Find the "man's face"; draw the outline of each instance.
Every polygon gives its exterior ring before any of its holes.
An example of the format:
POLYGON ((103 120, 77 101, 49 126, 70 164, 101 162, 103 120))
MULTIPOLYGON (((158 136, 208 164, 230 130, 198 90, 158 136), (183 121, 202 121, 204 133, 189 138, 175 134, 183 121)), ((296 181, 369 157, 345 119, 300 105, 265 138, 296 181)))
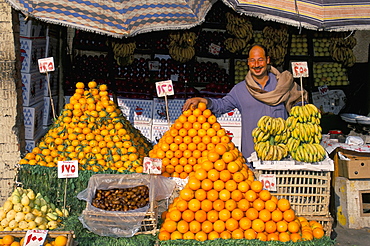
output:
POLYGON ((261 47, 257 46, 255 46, 250 50, 249 55, 248 61, 248 65, 253 77, 260 79, 266 76, 267 76, 267 64, 269 64, 270 60, 270 58, 265 56, 265 52, 264 51, 261 47))

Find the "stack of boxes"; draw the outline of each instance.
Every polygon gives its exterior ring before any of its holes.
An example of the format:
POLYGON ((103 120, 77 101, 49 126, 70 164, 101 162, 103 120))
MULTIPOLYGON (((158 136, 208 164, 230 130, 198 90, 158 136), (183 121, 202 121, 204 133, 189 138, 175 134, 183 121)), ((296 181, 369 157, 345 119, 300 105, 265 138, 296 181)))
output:
MULTIPOLYGON (((23 107, 26 147, 26 152, 30 152, 37 144, 38 142, 47 131, 47 126, 51 124, 51 120, 49 111, 51 111, 49 94, 46 74, 40 74, 38 66, 38 59, 44 58, 48 56, 56 55, 58 39, 52 39, 46 35, 46 26, 41 22, 32 19, 26 21, 23 15, 20 14, 20 27, 21 71, 22 89, 23 107), (51 50, 54 54, 49 53, 51 50)), ((54 72, 47 75, 52 83, 52 95, 56 95, 58 86, 57 76, 54 72)))

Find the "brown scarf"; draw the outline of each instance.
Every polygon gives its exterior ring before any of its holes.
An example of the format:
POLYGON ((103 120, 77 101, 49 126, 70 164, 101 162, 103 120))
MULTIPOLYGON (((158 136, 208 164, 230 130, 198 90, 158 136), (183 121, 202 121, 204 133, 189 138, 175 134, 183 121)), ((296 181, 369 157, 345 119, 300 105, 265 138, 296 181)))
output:
MULTIPOLYGON (((294 82, 292 74, 288 70, 281 73, 274 67, 270 66, 269 72, 273 73, 275 75, 278 82, 276 88, 272 91, 268 92, 260 88, 258 83, 253 80, 250 70, 245 77, 247 89, 254 98, 267 104, 273 106, 275 106, 283 102, 284 102, 288 113, 292 107, 297 103, 302 100, 300 86, 294 82)), ((308 102, 308 93, 304 89, 303 96, 305 102, 308 102)))

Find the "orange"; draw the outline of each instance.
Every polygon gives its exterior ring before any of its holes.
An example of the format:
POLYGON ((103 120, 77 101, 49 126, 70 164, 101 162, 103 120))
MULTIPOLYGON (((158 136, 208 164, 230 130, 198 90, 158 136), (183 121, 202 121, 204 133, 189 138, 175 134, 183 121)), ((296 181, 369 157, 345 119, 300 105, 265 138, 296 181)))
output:
POLYGON ((237 202, 239 201, 244 197, 242 192, 239 190, 236 190, 232 191, 231 195, 231 199, 232 199, 237 202))
POLYGON ((288 224, 288 231, 292 233, 297 233, 300 229, 300 228, 299 224, 295 221, 290 221, 288 224))
POLYGON ((232 192, 232 191, 236 190, 237 186, 237 183, 233 180, 229 179, 231 180, 227 180, 225 184, 225 188, 230 191, 232 192))
POLYGON ((274 212, 272 211, 276 210, 277 205, 276 204, 276 203, 271 200, 267 200, 266 202, 265 200, 265 209, 266 209, 271 212, 274 212))
POLYGON ((183 238, 181 233, 179 231, 175 231, 171 233, 171 240, 175 240, 182 239, 183 238))
POLYGON ((201 225, 201 230, 205 233, 211 233, 209 232, 213 231, 213 224, 212 222, 205 220, 207 221, 204 221, 201 225))
POLYGON ((207 194, 207 199, 213 202, 213 201, 217 200, 219 196, 218 191, 217 191, 213 189, 212 189, 208 191, 207 194))
POLYGON ((259 212, 254 208, 253 207, 249 208, 246 212, 246 214, 247 218, 251 220, 252 221, 258 218, 259 214, 259 212))
POLYGON ((302 241, 308 241, 313 240, 314 236, 313 236, 312 232, 303 231, 301 235, 302 241))
POLYGON ((251 190, 249 190, 245 193, 245 197, 248 201, 252 202, 257 199, 257 195, 255 191, 251 190))
POLYGON ((279 241, 284 242, 286 242, 290 241, 290 235, 286 232, 283 232, 279 233, 279 241))
POLYGON ((277 233, 269 233, 267 236, 267 240, 270 241, 278 241, 279 239, 279 237, 277 233))
POLYGON ((198 241, 204 241, 208 239, 206 238, 208 238, 206 233, 204 231, 200 231, 195 234, 195 239, 198 241))
POLYGON ((276 231, 277 227, 275 222, 270 220, 271 221, 266 221, 265 224, 265 231, 268 233, 274 233, 276 231))
POLYGON ((259 198, 264 201, 270 200, 271 198, 271 193, 267 190, 263 190, 259 192, 259 198))
POLYGON ((289 209, 283 212, 283 216, 284 220, 288 222, 292 222, 295 218, 295 214, 293 210, 291 209, 289 209))
POLYGON ((243 181, 244 181, 245 177, 244 176, 241 172, 237 172, 233 173, 233 180, 238 183, 239 183, 243 181))
POLYGON ((193 233, 196 233, 200 231, 201 230, 201 226, 200 222, 199 222, 195 220, 193 222, 192 220, 189 224, 189 231, 193 233))
POLYGON ((223 221, 225 221, 230 218, 231 218, 231 213, 230 211, 226 209, 221 209, 223 210, 219 211, 219 219, 223 221))
POLYGON ((161 241, 170 240, 171 236, 170 238, 170 233, 166 231, 161 231, 158 235, 158 239, 161 241))
POLYGON ((244 212, 241 210, 237 208, 236 208, 234 209, 233 209, 231 214, 232 218, 233 218, 239 221, 241 219, 244 217, 244 212))
POLYGON ((278 222, 282 220, 283 218, 283 214, 280 210, 276 210, 272 212, 271 217, 274 222, 278 222))
POLYGON ((283 221, 278 221, 277 223, 276 221, 277 231, 280 232, 286 232, 288 228, 288 226, 287 222, 283 221))
POLYGON ((219 211, 223 210, 225 207, 225 202, 223 200, 219 199, 215 201, 214 201, 212 205, 214 210, 219 211))
POLYGON ((244 231, 241 229, 234 229, 236 230, 232 231, 232 238, 235 239, 243 239, 244 237, 244 231))
POLYGON ((195 177, 199 180, 203 180, 207 178, 207 171, 202 168, 201 168, 195 171, 195 177))
POLYGON ((323 229, 321 228, 314 228, 312 232, 314 238, 319 239, 323 237, 325 233, 323 229))
POLYGON ((263 232, 265 229, 265 223, 260 219, 256 219, 252 221, 252 229, 258 233, 259 232, 263 232))
POLYGON ((225 183, 221 180, 218 180, 214 181, 214 182, 213 186, 216 191, 220 191, 224 189, 225 185, 225 183))
MULTIPOLYGON (((221 181, 226 182, 231 179, 231 175, 230 171, 226 170, 222 170, 220 173, 220 180, 223 180, 221 181)), ((226 185, 225 186, 226 188, 226 185)))
POLYGON ((170 212, 169 213, 169 218, 174 221, 176 222, 180 220, 181 218, 181 212, 179 210, 175 209, 170 212))
MULTIPOLYGON (((220 175, 219 171, 218 171, 215 169, 210 169, 209 171, 208 169, 208 173, 207 175, 208 179, 210 179, 212 181, 216 181, 218 180, 220 175)), ((202 164, 202 168, 204 168, 203 166, 203 162, 202 164)), ((213 162, 212 165, 213 167, 213 162)))
POLYGON ((250 229, 252 225, 252 221, 246 217, 244 217, 240 219, 239 222, 239 227, 244 230, 250 229))
POLYGON ((188 209, 182 212, 182 219, 189 223, 194 220, 195 216, 195 213, 192 211, 188 209))
POLYGON ((233 161, 229 163, 228 162, 227 168, 230 172, 234 174, 235 173, 239 171, 240 171, 240 167, 237 162, 233 161))
POLYGON ((218 220, 214 222, 213 227, 215 232, 222 233, 224 230, 225 232, 226 225, 225 227, 225 222, 221 220, 218 220))
POLYGON ((271 212, 265 209, 264 209, 260 211, 259 212, 259 217, 262 221, 266 222, 270 220, 271 218, 271 212))
POLYGON ((221 201, 226 201, 230 199, 231 195, 230 191, 229 191, 225 189, 224 189, 220 191, 219 194, 219 199, 223 200, 221 201))
POLYGON ((263 186, 262 182, 261 182, 257 180, 256 180, 252 182, 250 186, 251 189, 257 193, 261 192, 263 188, 263 186))
POLYGON ((206 212, 202 210, 199 210, 195 212, 195 220, 201 223, 205 221, 207 218, 207 214, 206 212))
POLYGON ((210 210, 212 211, 207 212, 207 220, 213 223, 214 222, 218 220, 219 218, 218 211, 214 210, 210 210))
POLYGON ((201 210, 205 211, 206 212, 210 211, 211 209, 212 211, 213 205, 212 201, 206 199, 206 200, 201 201, 201 210))
POLYGON ((296 242, 300 241, 301 239, 301 237, 299 233, 293 233, 289 235, 291 236, 290 237, 291 241, 296 242))
POLYGON ((244 238, 250 240, 256 239, 257 233, 254 229, 250 228, 251 229, 246 229, 248 230, 244 231, 244 238))
POLYGON ((201 183, 197 178, 193 177, 189 179, 188 182, 187 186, 191 189, 195 191, 199 189, 201 187, 201 183))
POLYGON ((247 200, 243 198, 242 200, 241 198, 240 202, 239 200, 237 204, 238 208, 242 210, 243 211, 247 211, 250 207, 250 202, 247 200))
POLYGON ((249 184, 245 181, 240 181, 242 182, 238 183, 238 190, 239 190, 244 193, 248 191, 249 189, 249 184))
POLYGON ((2 239, 3 243, 3 244, 8 245, 9 245, 14 242, 14 237, 11 235, 5 235, 5 237, 4 235, 2 239))
POLYGON ((235 158, 233 154, 231 153, 233 152, 227 151, 229 152, 225 152, 222 156, 222 160, 226 163, 229 163, 233 161, 235 158))
POLYGON ((170 233, 174 232, 177 228, 177 223, 174 221, 170 220, 166 220, 163 224, 162 226, 164 229, 165 230, 169 232, 170 233))
POLYGON ((232 232, 232 231, 236 230, 239 226, 239 225, 238 221, 233 218, 229 218, 225 223, 226 227, 226 229, 232 232))
MULTIPOLYGON (((208 172, 208 171, 212 170, 214 166, 213 167, 213 162, 211 161, 205 160, 207 161, 202 162, 202 165, 201 163, 202 168, 208 172)), ((209 176, 209 173, 206 175, 209 176)), ((218 173, 216 169, 215 171, 218 173)), ((217 177, 216 181, 218 179, 217 177)))
POLYGON ((237 207, 237 203, 233 200, 230 199, 230 200, 225 201, 225 209, 230 210, 228 211, 232 211, 237 207))
POLYGON ((188 205, 187 201, 183 200, 179 200, 176 204, 176 207, 178 211, 182 212, 186 210, 187 208, 188 210, 188 205))
POLYGON ((260 211, 264 209, 265 205, 264 201, 263 201, 259 198, 253 201, 253 206, 256 210, 260 211))
POLYGON ((219 233, 215 231, 213 231, 209 233, 208 236, 208 240, 214 240, 220 237, 219 233))
POLYGON ((177 231, 178 231, 183 234, 187 232, 189 230, 189 226, 188 222, 187 222, 183 220, 182 220, 178 222, 177 225, 177 231))
POLYGON ((183 234, 183 239, 186 240, 195 239, 195 234, 189 231, 187 231, 187 232, 183 234))
POLYGON ((195 191, 195 198, 200 201, 201 201, 205 200, 207 196, 207 192, 203 189, 199 189, 195 191))
POLYGON ((184 189, 180 191, 180 196, 183 200, 188 201, 189 201, 194 198, 194 191, 189 188, 184 188, 184 189))
POLYGON ((277 205, 279 209, 283 212, 289 209, 290 209, 290 204, 289 200, 285 199, 286 198, 282 198, 278 200, 277 205))
POLYGON ((226 163, 222 160, 217 160, 214 164, 214 168, 218 171, 222 171, 226 169, 226 163))

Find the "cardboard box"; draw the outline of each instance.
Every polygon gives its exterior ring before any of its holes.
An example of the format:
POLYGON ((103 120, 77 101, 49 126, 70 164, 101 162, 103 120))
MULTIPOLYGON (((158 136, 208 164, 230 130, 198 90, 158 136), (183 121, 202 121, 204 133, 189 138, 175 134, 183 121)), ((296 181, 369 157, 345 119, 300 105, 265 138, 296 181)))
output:
POLYGON ((36 73, 21 73, 22 89, 23 106, 30 106, 42 101, 42 100, 44 93, 44 87, 46 83, 46 78, 44 74, 40 74, 39 72, 34 72, 36 73))
POLYGON ((20 42, 21 64, 22 64, 21 71, 23 73, 31 73, 39 71, 38 64, 38 59, 43 58, 45 58, 46 50, 46 39, 44 38, 20 38, 20 42))
POLYGON ((24 120, 25 132, 25 139, 34 139, 41 130, 42 132, 43 114, 44 101, 40 101, 40 102, 32 106, 28 107, 23 107, 24 120))
MULTIPOLYGON (((53 120, 53 113, 52 106, 51 102, 50 97, 44 97, 44 101, 43 116, 43 125, 46 126, 52 124, 53 120)), ((58 108, 58 96, 53 96, 53 104, 55 112, 55 117, 58 117, 57 112, 56 112, 58 108)))
POLYGON ((46 31, 46 24, 40 21, 33 19, 27 19, 27 21, 26 22, 25 17, 23 14, 19 14, 20 28, 20 36, 23 37, 45 37, 46 31))
POLYGON ((353 151, 346 151, 346 153, 342 152, 338 152, 338 176, 343 177, 345 177, 349 179, 370 179, 370 153, 357 153, 353 151))
POLYGON ((335 191, 335 205, 336 217, 338 224, 346 228, 356 229, 360 229, 370 227, 370 217, 368 212, 370 205, 368 199, 370 195, 370 180, 350 180, 344 177, 337 177, 335 180, 334 193, 335 191))

